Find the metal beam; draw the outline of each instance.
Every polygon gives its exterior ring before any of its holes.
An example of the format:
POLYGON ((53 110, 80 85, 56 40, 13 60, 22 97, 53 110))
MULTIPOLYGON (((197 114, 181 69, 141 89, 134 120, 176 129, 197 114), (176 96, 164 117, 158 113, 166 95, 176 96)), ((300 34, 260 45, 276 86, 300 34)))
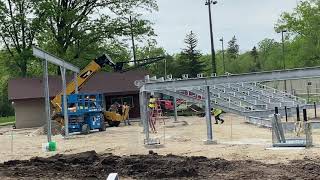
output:
POLYGON ((43 73, 44 82, 44 86, 45 104, 45 108, 47 124, 47 138, 48 142, 51 142, 52 140, 51 134, 52 130, 51 125, 51 114, 50 101, 49 90, 48 73, 48 63, 46 59, 44 62, 43 60, 44 75, 43 73))
POLYGON ((286 70, 282 70, 266 72, 250 73, 234 75, 214 77, 208 78, 199 78, 183 80, 178 80, 159 82, 154 82, 152 81, 148 83, 144 84, 140 84, 140 86, 144 85, 144 90, 148 91, 152 91, 166 89, 176 89, 189 87, 208 86, 212 86, 218 84, 230 83, 245 82, 263 82, 279 80, 307 79, 309 78, 320 77, 320 67, 314 67, 312 68, 305 68, 286 70))
POLYGON ((67 100, 66 89, 66 70, 65 68, 60 66, 60 68, 62 79, 63 95, 63 106, 64 122, 65 137, 68 137, 69 133, 68 129, 69 127, 68 128, 69 123, 68 112, 67 100))
POLYGON ((212 126, 211 113, 211 109, 210 92, 210 88, 211 87, 207 86, 205 92, 206 92, 205 107, 206 120, 207 130, 207 139, 206 143, 209 144, 213 141, 213 135, 212 126))
POLYGON ((77 67, 69 63, 68 63, 61 59, 35 46, 33 46, 33 55, 39 58, 44 59, 54 64, 65 68, 74 72, 79 73, 80 71, 81 70, 77 67))

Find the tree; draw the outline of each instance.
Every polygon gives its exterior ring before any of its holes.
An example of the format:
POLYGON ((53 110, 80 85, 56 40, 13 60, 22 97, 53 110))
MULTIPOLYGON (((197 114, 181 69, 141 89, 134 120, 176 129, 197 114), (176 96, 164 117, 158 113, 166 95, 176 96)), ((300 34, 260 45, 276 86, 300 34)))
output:
POLYGON ((18 69, 18 74, 23 77, 27 76, 27 68, 29 60, 32 59, 31 47, 34 41, 37 32, 39 28, 39 22, 37 18, 32 18, 33 10, 33 5, 31 0, 6 0, 8 1, 0 0, 0 38, 5 47, 11 61, 7 63, 13 63, 18 69))
POLYGON ((258 43, 258 49, 261 67, 261 69, 266 70, 268 70, 281 69, 282 65, 282 60, 281 62, 282 57, 281 44, 277 42, 273 39, 270 39, 266 38, 258 43))
MULTIPOLYGON (((160 47, 158 47, 155 41, 149 41, 147 45, 139 48, 137 48, 137 60, 145 59, 163 56, 167 56, 166 60, 170 60, 168 59, 169 55, 166 52, 164 48, 160 47)), ((168 69, 168 64, 165 63, 165 60, 162 60, 162 61, 147 65, 148 66, 143 67, 143 69, 148 70, 148 72, 152 74, 152 75, 164 77, 165 73, 170 74, 169 69, 170 71, 170 66, 168 69), (165 66, 166 64, 166 68, 165 66)), ((167 61, 167 63, 170 63, 170 61, 167 61)))
POLYGON ((41 21, 43 26, 41 35, 39 38, 39 44, 40 44, 56 54, 60 57, 71 60, 79 56, 80 53, 86 53, 87 49, 92 44, 99 45, 111 41, 115 42, 119 37, 130 36, 130 27, 128 23, 129 14, 135 17, 133 27, 134 34, 137 36, 142 35, 149 36, 153 36, 154 34, 150 21, 137 18, 142 14, 136 13, 145 10, 150 11, 157 10, 157 5, 155 0, 89 0, 85 1, 63 0, 41 0, 36 2, 36 15, 41 18, 41 21), (72 52, 71 49, 77 49, 77 52, 72 52))
POLYGON ((294 41, 298 39, 300 44, 300 48, 305 51, 304 56, 300 60, 306 61, 306 65, 310 66, 311 65, 315 65, 319 64, 320 56, 320 30, 319 26, 320 18, 319 14, 320 12, 320 0, 307 0, 305 1, 301 1, 292 13, 283 13, 275 27, 276 31, 286 30, 292 34, 294 38, 294 41), (318 63, 314 62, 318 61, 318 63))
POLYGON ((196 34, 191 31, 190 34, 187 34, 185 39, 184 41, 186 45, 186 48, 184 49, 183 50, 178 57, 178 62, 181 67, 180 75, 184 74, 188 74, 193 77, 194 77, 198 76, 196 75, 202 73, 204 67, 203 62, 200 61, 200 57, 202 56, 199 50, 196 49, 198 44, 198 38, 197 40, 196 34))
POLYGON ((259 56, 256 46, 254 46, 250 53, 253 58, 254 58, 255 66, 255 70, 253 71, 257 71, 261 70, 261 65, 259 60, 259 56))
POLYGON ((237 44, 237 40, 235 36, 228 42, 227 57, 228 55, 229 59, 233 59, 233 60, 237 58, 239 55, 239 45, 237 44))

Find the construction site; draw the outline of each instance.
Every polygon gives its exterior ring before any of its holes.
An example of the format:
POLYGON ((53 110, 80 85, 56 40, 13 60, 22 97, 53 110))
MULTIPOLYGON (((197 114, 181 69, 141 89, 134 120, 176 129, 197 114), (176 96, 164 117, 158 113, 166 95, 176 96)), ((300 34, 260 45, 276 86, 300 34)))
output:
MULTIPOLYGON (((311 103, 302 98, 266 85, 271 82, 282 81, 294 81, 304 79, 312 79, 320 77, 319 67, 246 74, 217 76, 213 73, 209 78, 199 73, 197 77, 190 77, 187 73, 180 78, 145 76, 132 82, 139 93, 139 104, 141 118, 129 118, 130 105, 122 101, 121 113, 118 109, 120 102, 115 102, 106 111, 103 94, 84 93, 79 91, 102 67, 108 65, 123 73, 127 71, 122 64, 115 63, 106 55, 93 60, 82 72, 76 67, 34 46, 33 53, 44 61, 44 92, 46 125, 35 128, 20 128, 14 129, 10 126, 0 127, 0 160, 0 179, 7 179, 163 179, 316 179, 320 177, 319 145, 320 141, 319 119, 317 113, 319 109, 316 103, 311 103), (60 66, 62 77, 62 90, 55 96, 50 96, 50 85, 47 70, 48 62, 60 66), (67 82, 65 75, 66 70, 74 71, 74 78, 67 82), (164 95, 171 97, 171 101, 162 99, 164 95), (182 112, 190 112, 189 116, 178 114, 182 112), (222 109, 218 115, 212 109, 222 109)), ((153 63, 163 59, 162 57, 144 60, 144 64, 153 63)))
POLYGON ((317 17, 320 7, 320 0, 311 0, 282 3, 277 1, 265 3, 253 1, 241 8, 245 2, 227 1, 220 2, 225 9, 214 11, 212 6, 219 5, 217 1, 206 0, 199 5, 193 1, 161 1, 153 0, 101 1, 9 1, 0 1, 0 180, 66 179, 75 180, 185 179, 311 179, 320 179, 320 37, 317 17), (215 48, 214 21, 222 26, 217 28, 217 35, 233 36, 224 50, 224 36, 218 39, 222 50, 215 48), (189 32, 183 42, 187 46, 178 53, 177 39, 187 28, 189 32), (208 25, 210 31, 211 49, 201 45, 203 38, 209 43, 207 32, 202 30, 208 25), (209 11, 209 24, 202 25, 203 6, 209 11), (235 32, 239 33, 244 49, 239 48, 235 32), (211 19, 216 12, 222 18, 211 19), (278 16, 277 24, 271 15, 278 16), (158 12, 160 7, 165 7, 163 12, 158 12), (196 31, 200 34, 198 42, 196 31), (274 27, 270 30, 272 20, 274 27), (257 38, 264 39, 258 42, 257 38))

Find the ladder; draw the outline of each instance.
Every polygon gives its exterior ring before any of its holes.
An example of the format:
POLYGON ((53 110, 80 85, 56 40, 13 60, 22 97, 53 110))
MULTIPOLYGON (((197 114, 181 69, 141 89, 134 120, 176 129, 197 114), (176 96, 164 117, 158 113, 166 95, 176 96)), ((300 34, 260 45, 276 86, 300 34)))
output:
POLYGON ((149 121, 149 125, 150 127, 152 132, 157 133, 155 126, 157 121, 157 120, 162 119, 164 124, 165 124, 165 119, 164 121, 163 113, 160 103, 160 101, 156 101, 156 106, 150 113, 149 121))

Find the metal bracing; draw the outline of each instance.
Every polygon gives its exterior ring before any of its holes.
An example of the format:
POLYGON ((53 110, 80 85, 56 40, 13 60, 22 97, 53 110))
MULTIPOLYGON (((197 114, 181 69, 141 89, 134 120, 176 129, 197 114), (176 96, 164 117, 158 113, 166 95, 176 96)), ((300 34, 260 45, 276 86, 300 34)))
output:
POLYGON ((247 96, 248 97, 253 97, 260 100, 265 102, 271 105, 270 107, 274 108, 275 107, 283 107, 285 106, 290 107, 294 107, 295 105, 295 101, 291 99, 286 99, 283 97, 278 97, 275 95, 271 95, 267 93, 260 89, 255 89, 251 88, 249 89, 245 87, 247 86, 241 86, 238 84, 235 85, 240 89, 244 89, 242 90, 248 91, 247 96))
MULTIPOLYGON (((233 113, 245 116, 247 117, 252 116, 257 116, 261 115, 262 117, 266 117, 271 114, 272 114, 274 110, 260 111, 249 111, 248 109, 246 112, 244 108, 238 108, 233 106, 229 106, 229 104, 225 103, 218 103, 215 99, 211 99, 211 103, 212 107, 217 108, 219 108, 224 110, 227 112, 233 113)), ((192 102, 196 104, 201 104, 199 105, 205 106, 205 100, 203 99, 197 99, 181 93, 167 90, 162 90, 164 91, 156 91, 156 92, 168 95, 169 96, 175 97, 178 99, 183 99, 189 102, 192 102)))
MULTIPOLYGON (((262 92, 260 93, 265 94, 272 97, 277 98, 285 102, 286 101, 288 102, 297 101, 297 99, 298 97, 291 95, 290 96, 286 93, 279 91, 271 91, 265 88, 264 88, 257 86, 258 83, 246 83, 242 83, 244 86, 249 87, 253 90, 251 91, 262 92), (253 84, 257 84, 255 85, 253 84)), ((271 87, 265 86, 263 87, 267 87, 269 88, 271 87)))
POLYGON ((240 92, 247 97, 252 97, 256 99, 260 100, 271 105, 271 106, 276 107, 276 106, 280 107, 288 105, 293 106, 293 103, 291 102, 288 104, 284 102, 283 101, 283 97, 282 99, 276 98, 277 97, 267 95, 260 91, 253 91, 248 89, 244 87, 239 84, 232 84, 230 85, 239 88, 240 92))
POLYGON ((253 101, 247 100, 247 98, 243 98, 239 96, 237 96, 236 92, 231 92, 226 91, 226 93, 218 93, 217 90, 216 89, 211 87, 210 89, 212 93, 217 93, 222 97, 225 98, 230 98, 230 100, 235 102, 239 102, 240 106, 246 106, 248 107, 253 106, 257 109, 264 110, 262 109, 267 109, 267 105, 265 104, 257 104, 257 102, 253 101))
POLYGON ((232 94, 235 98, 239 98, 238 99, 255 105, 258 106, 266 107, 267 110, 269 103, 269 101, 266 101, 262 100, 258 97, 253 95, 249 96, 246 96, 240 92, 239 88, 238 88, 235 90, 234 88, 230 87, 230 83, 229 86, 229 87, 225 84, 221 84, 216 86, 221 86, 225 88, 227 92, 227 93, 232 94))
POLYGON ((299 102, 301 104, 307 104, 307 101, 304 99, 300 97, 292 95, 292 94, 284 92, 279 90, 256 82, 255 84, 254 82, 254 86, 256 86, 266 90, 266 91, 270 91, 277 94, 280 94, 290 99, 292 99, 299 102))
MULTIPOLYGON (((245 106, 241 106, 241 102, 237 101, 230 101, 232 100, 228 97, 223 98, 222 96, 214 96, 217 94, 210 93, 211 97, 213 102, 214 100, 215 104, 219 104, 224 106, 227 107, 234 109, 238 111, 242 111, 244 112, 246 111, 246 107, 245 106)), ((206 94, 204 89, 194 89, 190 91, 197 94, 204 96, 206 94)))
POLYGON ((41 49, 37 47, 33 46, 33 55, 39 58, 44 59, 45 59, 50 62, 58 66, 63 67, 71 71, 78 73, 80 72, 80 69, 77 67, 71 64, 66 62, 63 60, 59 58, 54 55, 53 55, 48 52, 41 49))
POLYGON ((201 78, 174 80, 154 81, 150 81, 137 83, 138 86, 144 86, 144 91, 152 91, 166 89, 176 89, 188 87, 207 86, 212 86, 218 84, 230 83, 247 82, 263 82, 279 80, 305 79, 309 78, 320 77, 320 67, 314 67, 312 68, 303 68, 299 69, 283 70, 267 72, 249 73, 245 74, 233 75, 228 75, 215 77, 201 78))

